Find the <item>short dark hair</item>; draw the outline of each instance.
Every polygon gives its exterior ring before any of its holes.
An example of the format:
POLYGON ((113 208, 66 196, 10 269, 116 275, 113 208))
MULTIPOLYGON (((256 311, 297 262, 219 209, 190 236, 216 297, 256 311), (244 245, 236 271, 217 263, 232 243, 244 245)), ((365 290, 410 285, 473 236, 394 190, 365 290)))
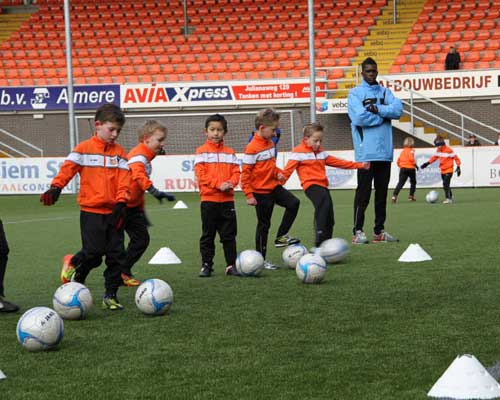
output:
POLYGON ((369 57, 362 62, 361 67, 362 65, 362 70, 365 70, 366 66, 371 65, 373 65, 377 66, 377 64, 375 60, 373 58, 369 57))
POLYGON ((205 122, 205 129, 207 129, 211 121, 212 122, 220 122, 222 125, 224 133, 227 133, 227 121, 224 116, 223 116, 219 114, 215 114, 208 117, 205 122))
POLYGON ((117 123, 122 127, 125 123, 125 116, 122 110, 117 106, 113 104, 104 104, 99 107, 96 111, 94 120, 101 122, 110 122, 117 123))

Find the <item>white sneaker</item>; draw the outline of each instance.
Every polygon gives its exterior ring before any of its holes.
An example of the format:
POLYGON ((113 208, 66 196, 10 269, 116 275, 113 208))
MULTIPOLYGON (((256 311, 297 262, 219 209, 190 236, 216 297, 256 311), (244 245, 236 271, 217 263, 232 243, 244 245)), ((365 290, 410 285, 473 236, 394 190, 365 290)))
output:
POLYGON ((451 199, 447 199, 449 198, 446 199, 441 203, 446 204, 452 204, 453 202, 453 200, 451 199))
POLYGON ((266 260, 265 262, 264 260, 264 268, 268 270, 275 270, 279 269, 279 267, 271 262, 266 260))
POLYGON ((352 244, 368 244, 369 242, 365 234, 362 230, 357 230, 355 235, 352 238, 352 244))

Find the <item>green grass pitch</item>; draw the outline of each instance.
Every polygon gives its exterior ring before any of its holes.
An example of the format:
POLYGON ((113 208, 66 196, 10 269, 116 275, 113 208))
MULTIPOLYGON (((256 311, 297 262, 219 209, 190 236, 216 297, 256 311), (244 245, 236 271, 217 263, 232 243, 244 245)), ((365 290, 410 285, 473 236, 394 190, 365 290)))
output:
MULTIPOLYGON (((303 285, 291 270, 264 271, 259 278, 225 277, 221 246, 218 242, 214 277, 200 280, 198 242, 200 234, 199 195, 178 193, 177 198, 187 203, 188 210, 171 210, 172 203, 161 205, 149 197, 147 205, 152 222, 150 247, 134 271, 138 279, 159 278, 168 282, 174 290, 174 304, 167 316, 146 318, 134 306, 135 288, 121 288, 118 296, 126 308, 121 313, 100 310, 103 287, 102 267, 91 272, 87 284, 94 297, 94 307, 86 321, 65 321, 65 335, 58 351, 31 354, 17 343, 15 328, 21 313, 0 315, 0 368, 8 377, 0 382, 0 400, 39 399, 343 399, 425 399, 428 391, 458 354, 472 353, 487 367, 500 360, 499 253, 500 199, 498 189, 466 189, 454 191, 456 201, 454 205, 425 204, 425 189, 419 189, 416 203, 406 202, 407 189, 401 193, 398 205, 388 204, 387 231, 401 239, 401 243, 351 246, 349 256, 342 264, 330 266, 322 285, 303 285), (410 243, 419 243, 433 258, 432 262, 398 263, 398 258, 410 243), (184 263, 180 265, 147 265, 147 261, 163 245, 172 248, 184 263)), ((58 286, 61 256, 80 249, 79 213, 74 196, 63 196, 55 207, 41 207, 37 196, 19 197, 0 197, 2 217, 11 249, 5 284, 8 297, 22 306, 22 310, 41 305, 52 307, 52 295, 58 286)), ((336 221, 334 236, 350 240, 354 191, 332 191, 336 221)), ((238 250, 254 248, 255 213, 237 194, 238 250)), ((312 246, 312 205, 300 191, 301 207, 291 234, 301 237, 305 246, 312 246)), ((274 213, 270 239, 274 238, 282 211, 278 206, 274 213)), ((365 228, 370 238, 374 206, 371 202, 365 228)), ((269 258, 280 263, 281 250, 271 248, 269 258)))

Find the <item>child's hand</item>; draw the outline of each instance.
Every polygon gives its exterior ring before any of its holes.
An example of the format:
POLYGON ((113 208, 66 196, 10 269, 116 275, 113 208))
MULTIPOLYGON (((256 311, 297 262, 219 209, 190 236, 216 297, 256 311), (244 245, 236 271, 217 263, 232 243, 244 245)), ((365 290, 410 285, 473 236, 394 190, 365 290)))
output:
POLYGON ((253 197, 249 198, 247 198, 247 204, 251 206, 253 206, 257 205, 257 200, 253 197))
POLYGON ((369 170, 371 165, 370 162, 363 162, 362 165, 362 169, 367 170, 369 170))
POLYGON ((233 187, 230 181, 225 181, 227 182, 224 182, 220 185, 219 190, 223 192, 229 191, 229 190, 233 189, 233 187))
POLYGON ((285 182, 285 180, 286 180, 284 175, 282 174, 284 173, 278 172, 277 175, 277 179, 281 182, 285 182))

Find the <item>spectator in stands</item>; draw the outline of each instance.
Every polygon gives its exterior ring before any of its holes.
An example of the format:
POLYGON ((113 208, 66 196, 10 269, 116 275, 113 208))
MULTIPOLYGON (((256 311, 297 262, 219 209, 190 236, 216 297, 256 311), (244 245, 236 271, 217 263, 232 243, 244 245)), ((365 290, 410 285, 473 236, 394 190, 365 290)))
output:
POLYGON ((479 141, 476 137, 475 134, 470 134, 468 139, 466 143, 465 142, 465 146, 481 146, 480 142, 479 141))
POLYGON ((8 260, 9 248, 8 244, 4 230, 2 221, 0 219, 0 313, 5 312, 15 312, 19 310, 19 306, 5 299, 4 294, 4 278, 8 260))
POLYGON ((455 48, 456 47, 451 47, 449 52, 446 57, 445 62, 445 70, 456 70, 460 69, 460 65, 461 59, 460 55, 458 52, 455 48))
POLYGON ((376 79, 378 74, 377 63, 370 57, 362 61, 362 84, 350 90, 348 97, 348 114, 350 119, 355 156, 355 162, 370 162, 369 170, 357 169, 357 185, 354 202, 354 222, 352 244, 366 244, 368 240, 363 230, 366 209, 369 203, 373 182, 375 190, 375 217, 373 243, 399 241, 384 230, 384 225, 386 218, 386 208, 388 188, 390 179, 391 163, 393 159, 392 119, 399 119, 402 113, 402 103, 400 99, 396 98, 390 90, 379 85, 376 79))
POLYGON ((164 143, 167 133, 167 128, 156 121, 150 119, 139 130, 139 143, 127 155, 131 178, 130 191, 130 197, 127 203, 126 216, 124 223, 124 228, 130 240, 126 252, 127 253, 122 270, 121 277, 125 286, 137 286, 141 284, 132 274, 132 267, 142 256, 148 247, 150 240, 148 229, 150 225, 145 213, 145 190, 162 203, 164 198, 170 201, 175 201, 175 196, 159 190, 155 187, 150 179, 152 168, 151 162, 158 155, 164 153, 164 143))

